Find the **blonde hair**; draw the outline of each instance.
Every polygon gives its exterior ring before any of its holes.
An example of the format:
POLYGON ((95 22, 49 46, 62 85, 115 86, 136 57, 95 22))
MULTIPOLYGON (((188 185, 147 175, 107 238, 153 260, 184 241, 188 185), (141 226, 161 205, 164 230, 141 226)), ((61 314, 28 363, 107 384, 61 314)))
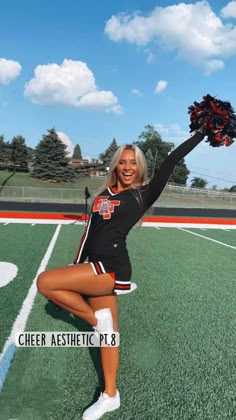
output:
POLYGON ((122 154, 124 150, 134 150, 135 158, 137 166, 137 177, 134 183, 130 188, 135 189, 147 183, 147 163, 144 155, 141 149, 137 146, 132 144, 132 145, 127 144, 119 147, 116 151, 111 161, 107 177, 105 182, 97 192, 96 195, 97 196, 103 191, 107 188, 111 186, 116 185, 117 179, 116 168, 118 164, 122 154))

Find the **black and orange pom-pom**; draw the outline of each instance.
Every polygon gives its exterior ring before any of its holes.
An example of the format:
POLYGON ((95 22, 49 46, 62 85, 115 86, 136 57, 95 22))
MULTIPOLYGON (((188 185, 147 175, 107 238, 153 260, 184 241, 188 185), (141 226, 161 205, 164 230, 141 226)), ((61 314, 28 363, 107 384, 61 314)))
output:
POLYGON ((203 101, 199 102, 195 101, 193 105, 188 107, 188 112, 190 115, 190 132, 197 130, 201 127, 204 127, 204 132, 207 137, 207 141, 214 147, 218 147, 224 145, 229 146, 235 141, 232 139, 236 138, 236 116, 230 102, 221 100, 211 96, 212 95, 207 94, 206 96, 203 96, 203 101))

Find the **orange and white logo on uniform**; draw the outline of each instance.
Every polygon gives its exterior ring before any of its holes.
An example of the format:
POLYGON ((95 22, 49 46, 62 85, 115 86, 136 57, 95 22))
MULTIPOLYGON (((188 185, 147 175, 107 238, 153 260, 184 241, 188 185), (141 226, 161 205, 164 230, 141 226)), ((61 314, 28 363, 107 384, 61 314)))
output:
POLYGON ((120 201, 118 200, 109 200, 107 196, 100 196, 95 199, 93 207, 93 212, 99 212, 99 214, 103 216, 103 219, 110 219, 111 217, 111 213, 114 213, 114 210, 115 206, 119 206, 120 205, 120 201))

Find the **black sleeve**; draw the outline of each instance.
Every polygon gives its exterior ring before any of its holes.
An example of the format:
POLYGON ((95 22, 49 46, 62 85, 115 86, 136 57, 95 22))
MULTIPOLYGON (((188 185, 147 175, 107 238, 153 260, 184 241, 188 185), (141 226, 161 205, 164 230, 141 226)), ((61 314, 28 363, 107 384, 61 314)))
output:
POLYGON ((171 152, 162 164, 159 170, 155 174, 147 186, 142 187, 141 191, 143 196, 144 204, 145 211, 155 202, 160 195, 164 188, 167 183, 170 176, 173 172, 177 163, 189 153, 203 140, 204 136, 201 132, 196 132, 193 136, 188 139, 179 146, 172 152, 171 152))

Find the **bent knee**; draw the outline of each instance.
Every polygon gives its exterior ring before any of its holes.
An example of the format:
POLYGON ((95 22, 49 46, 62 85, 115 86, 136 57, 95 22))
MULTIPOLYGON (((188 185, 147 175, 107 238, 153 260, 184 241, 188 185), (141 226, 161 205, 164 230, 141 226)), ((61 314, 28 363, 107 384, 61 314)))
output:
POLYGON ((46 272, 43 272, 38 276, 36 284, 38 290, 42 295, 47 296, 49 290, 48 285, 48 278, 46 272))

